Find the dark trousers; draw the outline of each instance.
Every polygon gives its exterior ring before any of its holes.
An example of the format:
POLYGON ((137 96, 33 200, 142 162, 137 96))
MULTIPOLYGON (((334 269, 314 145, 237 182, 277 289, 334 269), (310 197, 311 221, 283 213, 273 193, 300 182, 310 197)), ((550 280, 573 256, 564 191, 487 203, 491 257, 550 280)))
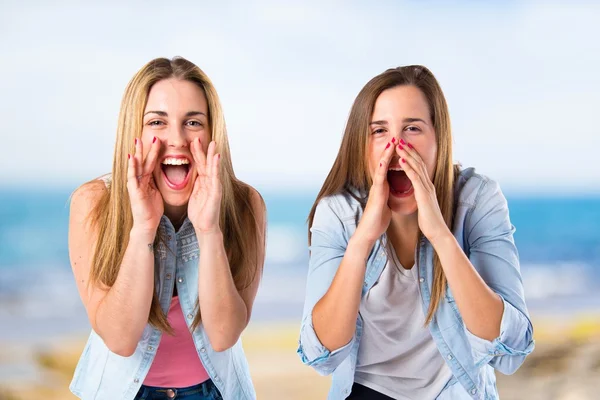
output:
POLYGON ((347 400, 393 400, 393 398, 376 391, 372 389, 362 385, 355 382, 352 387, 351 393, 347 400))
POLYGON ((172 400, 176 399, 183 400, 222 400, 222 397, 212 380, 209 379, 203 383, 189 387, 183 388, 155 387, 142 385, 134 400, 172 400))

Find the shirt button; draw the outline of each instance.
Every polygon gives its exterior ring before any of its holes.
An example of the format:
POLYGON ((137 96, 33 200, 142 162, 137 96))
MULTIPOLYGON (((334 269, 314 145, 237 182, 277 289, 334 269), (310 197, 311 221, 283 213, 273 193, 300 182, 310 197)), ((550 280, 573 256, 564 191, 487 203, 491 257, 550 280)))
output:
POLYGON ((453 358, 454 357, 450 354, 448 354, 447 357, 448 360, 452 360, 453 358))
POLYGON ((220 382, 220 378, 217 376, 216 378, 215 376, 215 381, 218 382, 220 382))
POLYGON ((424 278, 421 277, 419 280, 422 284, 425 280, 424 279, 424 278))
POLYGON ((168 235, 167 238, 170 242, 172 240, 172 236, 170 235, 168 235))
POLYGON ((183 283, 184 279, 181 277, 179 277, 178 280, 179 283, 183 283))
POLYGON ((206 350, 203 346, 200 350, 200 352, 205 353, 206 351, 206 350))
POLYGON ((134 381, 134 383, 139 383, 139 379, 137 378, 135 378, 134 381))
POLYGON ((499 350, 495 350, 494 354, 497 356, 500 355, 500 351, 499 350))
POLYGON ((171 279, 171 274, 169 273, 166 274, 166 279, 169 279, 167 280, 171 279))
POLYGON ((477 389, 473 388, 471 391, 471 394, 474 395, 477 393, 477 389))
POLYGON ((148 348, 148 351, 152 351, 155 349, 151 346, 148 346, 147 350, 148 348))
POLYGON ((189 319, 192 319, 193 317, 193 316, 191 313, 187 315, 188 320, 189 319))

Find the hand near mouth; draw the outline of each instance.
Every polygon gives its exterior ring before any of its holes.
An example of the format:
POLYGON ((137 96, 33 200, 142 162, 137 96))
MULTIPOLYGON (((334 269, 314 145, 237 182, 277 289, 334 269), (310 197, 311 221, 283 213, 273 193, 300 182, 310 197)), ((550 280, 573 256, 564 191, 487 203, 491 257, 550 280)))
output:
POLYGON ((428 174, 426 165, 422 158, 411 144, 401 141, 401 143, 395 146, 396 152, 400 157, 401 164, 414 189, 414 195, 417 203, 418 215, 418 224, 423 234, 432 243, 439 237, 449 232, 440 209, 434 185, 428 174))
POLYGON ((153 172, 157 164, 158 156, 158 152, 160 148, 160 139, 154 138, 151 148, 144 161, 142 140, 135 138, 135 147, 133 155, 128 154, 127 183, 127 187, 132 210, 133 220, 133 229, 137 229, 149 233, 155 234, 164 211, 163 199, 157 187, 153 177, 153 172))
POLYGON ((370 244, 374 244, 379 238, 388 228, 391 220, 391 210, 388 205, 388 201, 390 189, 387 177, 388 168, 394 152, 394 142, 389 142, 387 146, 382 153, 380 161, 378 166, 373 173, 373 183, 370 190, 367 204, 356 231, 357 236, 365 240, 370 244))
POLYGON ((198 234, 203 234, 220 232, 220 209, 222 194, 222 187, 219 176, 220 154, 215 154, 216 150, 216 143, 212 140, 205 155, 199 138, 191 142, 191 149, 198 175, 195 180, 193 190, 188 205, 188 217, 198 234))

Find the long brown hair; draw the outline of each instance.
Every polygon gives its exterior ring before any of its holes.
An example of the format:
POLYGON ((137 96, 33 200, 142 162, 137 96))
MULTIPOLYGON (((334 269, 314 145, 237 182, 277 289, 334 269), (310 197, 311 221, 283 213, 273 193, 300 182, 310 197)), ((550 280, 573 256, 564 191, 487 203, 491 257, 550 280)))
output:
MULTIPOLYGON (((111 179, 109 187, 89 215, 98 235, 90 273, 90 283, 100 283, 109 287, 113 285, 118 275, 133 223, 132 211, 127 188, 127 153, 134 153, 134 138, 141 138, 143 123, 143 114, 151 87, 159 81, 171 78, 189 81, 196 84, 203 90, 208 104, 210 132, 210 139, 216 141, 216 151, 221 154, 220 169, 220 178, 222 185, 222 193, 220 223, 231 271, 236 287, 240 290, 250 285, 259 269, 258 261, 260 232, 250 201, 250 187, 236 178, 233 169, 224 118, 218 95, 212 83, 204 72, 192 62, 180 57, 170 59, 158 58, 151 61, 139 70, 129 83, 122 100, 118 124, 111 179)), ((148 322, 163 332, 173 332, 159 303, 157 293, 154 291, 148 322)), ((197 304, 197 312, 192 326, 194 330, 200 323, 200 312, 197 304)), ((155 242, 160 240, 160 227, 155 242)))
MULTIPOLYGON (((454 181, 458 168, 452 164, 452 141, 450 120, 447 104, 441 88, 431 71, 423 66, 415 65, 389 69, 369 81, 359 93, 352 106, 338 155, 312 207, 308 218, 309 236, 317 205, 322 198, 346 191, 351 193, 357 191, 366 196, 372 184, 372 180, 368 172, 367 157, 367 150, 369 138, 369 124, 373 113, 376 100, 383 91, 402 85, 416 86, 426 97, 436 135, 437 149, 437 159, 433 180, 441 212, 447 225, 451 228, 454 210, 454 181)), ((426 319, 426 325, 431 321, 444 294, 447 283, 438 255, 434 252, 432 297, 426 319)), ((366 204, 363 198, 362 205, 366 204)))

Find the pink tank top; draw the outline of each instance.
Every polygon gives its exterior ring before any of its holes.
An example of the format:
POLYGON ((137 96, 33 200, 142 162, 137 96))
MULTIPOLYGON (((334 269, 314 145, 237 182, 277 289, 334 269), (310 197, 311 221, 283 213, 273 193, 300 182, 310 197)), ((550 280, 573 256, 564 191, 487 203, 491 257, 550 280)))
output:
POLYGON ((148 386, 182 388, 195 385, 210 379, 197 353, 192 336, 188 328, 177 295, 172 300, 168 314, 168 321, 174 331, 174 336, 165 333, 163 334, 154 359, 150 369, 144 381, 144 385, 148 386))

